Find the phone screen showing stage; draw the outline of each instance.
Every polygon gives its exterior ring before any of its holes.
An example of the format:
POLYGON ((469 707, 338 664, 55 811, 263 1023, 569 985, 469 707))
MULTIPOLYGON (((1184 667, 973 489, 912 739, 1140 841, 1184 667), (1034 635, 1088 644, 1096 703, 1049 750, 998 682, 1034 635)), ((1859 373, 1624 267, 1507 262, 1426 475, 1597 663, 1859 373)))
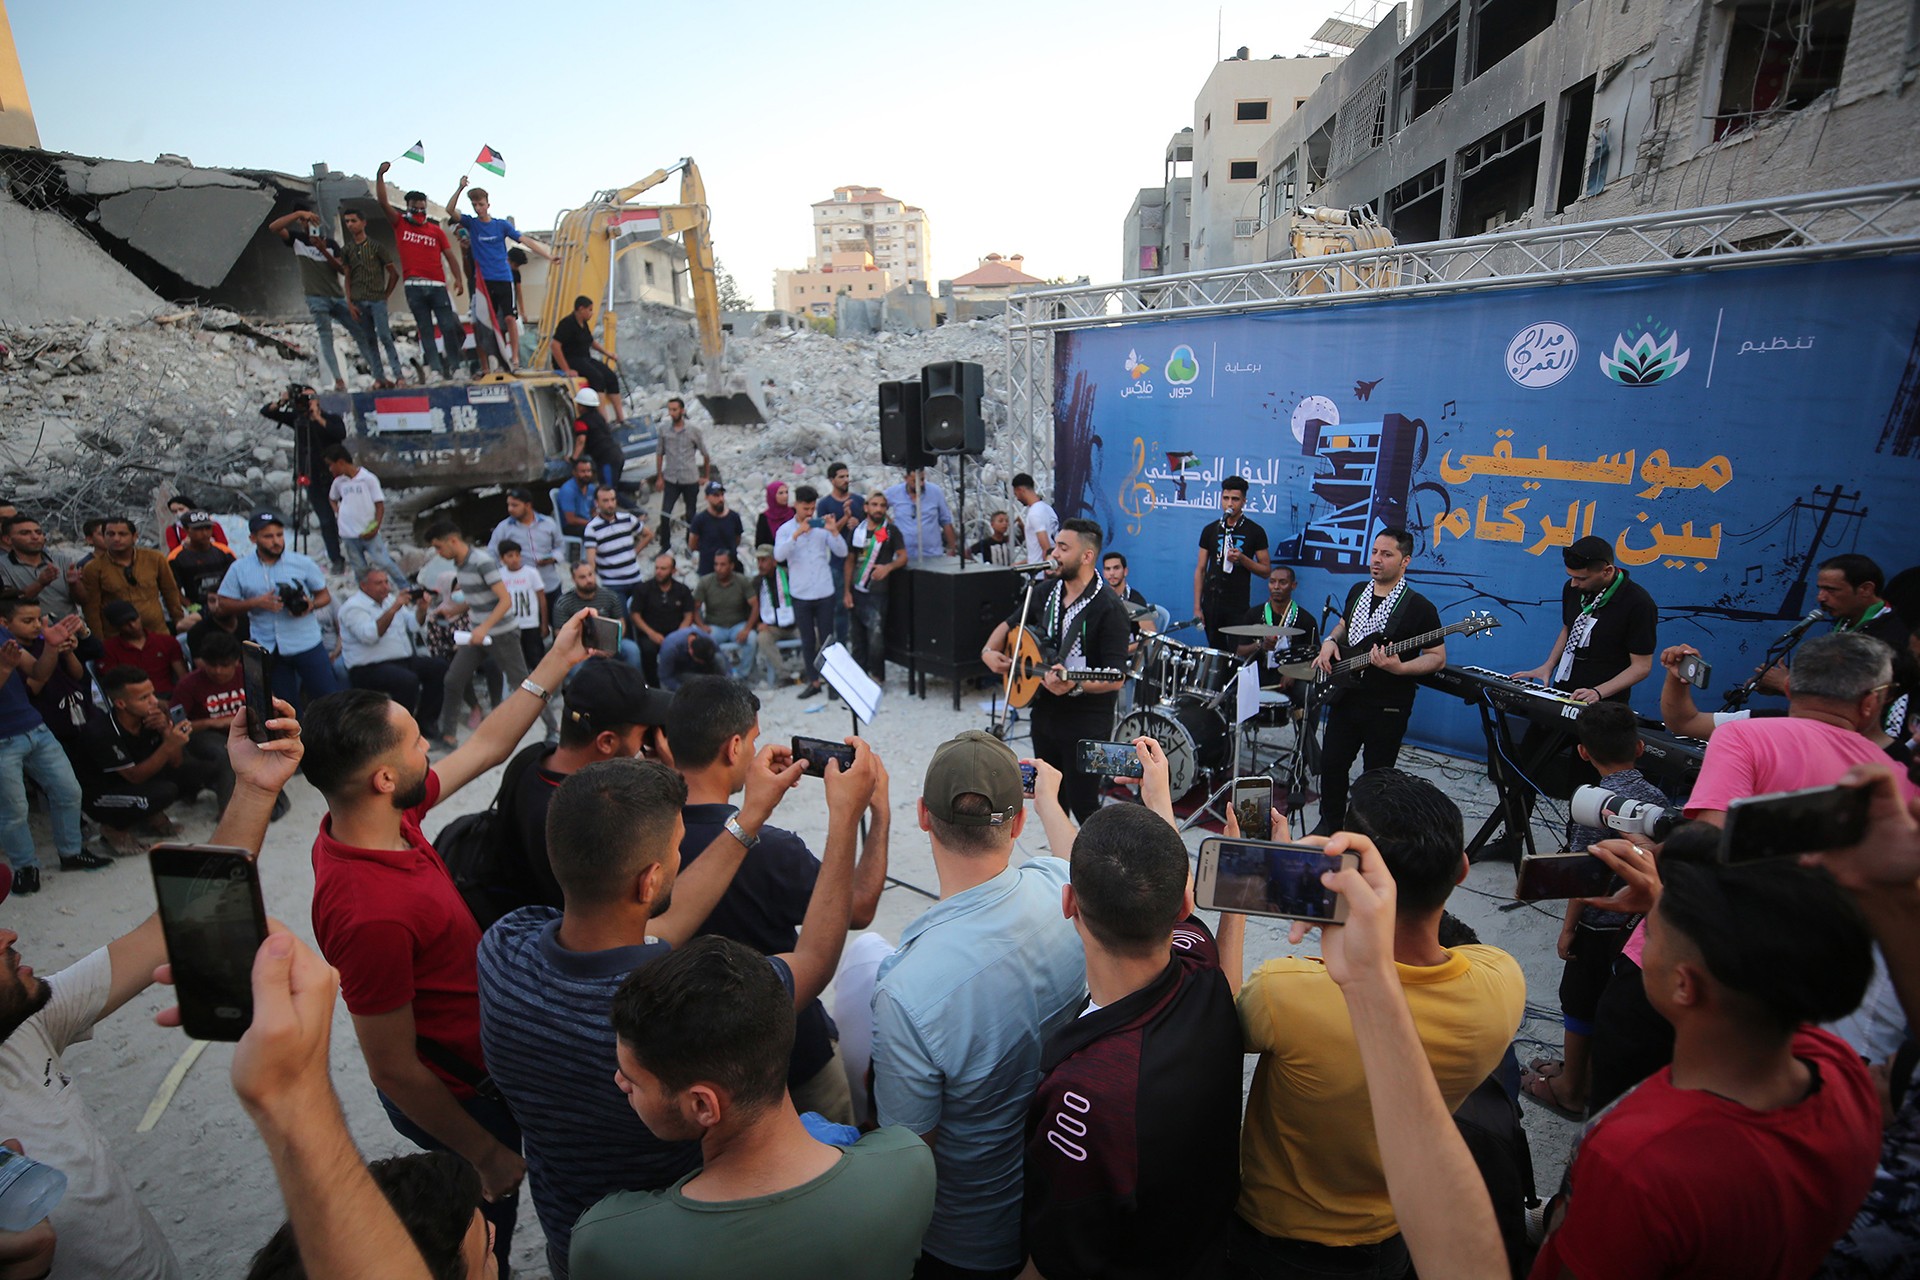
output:
POLYGON ((1201 875, 1204 900, 1197 905, 1214 910, 1266 915, 1326 923, 1341 920, 1339 895, 1321 883, 1322 873, 1340 870, 1344 859, 1354 855, 1330 854, 1311 846, 1210 839, 1203 843, 1202 858, 1214 854, 1213 876, 1201 875))

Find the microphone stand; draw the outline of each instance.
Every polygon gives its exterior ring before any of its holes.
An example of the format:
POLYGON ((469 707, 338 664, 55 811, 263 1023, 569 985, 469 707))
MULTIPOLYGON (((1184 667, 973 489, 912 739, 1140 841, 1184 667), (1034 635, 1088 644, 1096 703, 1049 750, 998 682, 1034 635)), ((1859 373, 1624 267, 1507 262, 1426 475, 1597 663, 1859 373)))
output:
POLYGON ((1743 709, 1765 675, 1786 660, 1810 627, 1824 615, 1816 610, 1773 641, 1767 650, 1762 664, 1748 680, 1728 691, 1724 698, 1722 711, 1729 712, 1743 709))
MULTIPOLYGON (((1010 703, 1011 689, 1016 667, 1011 662, 1004 677, 1001 700, 994 713, 996 723, 991 726, 991 732, 1004 741, 1010 732, 1012 710, 1010 703)), ((1017 654, 1019 647, 1018 637, 1029 631, 1027 620, 1030 615, 1031 598, 1038 579, 1045 576, 1044 571, 1030 571, 1023 575, 1026 580, 1018 623, 1010 635, 1013 650, 1017 654)))

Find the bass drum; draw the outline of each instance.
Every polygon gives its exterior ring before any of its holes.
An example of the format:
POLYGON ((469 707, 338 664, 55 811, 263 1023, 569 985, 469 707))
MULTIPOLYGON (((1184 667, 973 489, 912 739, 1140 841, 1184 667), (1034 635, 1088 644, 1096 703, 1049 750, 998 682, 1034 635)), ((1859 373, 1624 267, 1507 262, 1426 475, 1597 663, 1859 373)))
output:
POLYGON ((1184 795, 1198 783, 1202 768, 1222 766, 1228 758, 1230 737, 1224 718, 1192 697, 1183 697, 1170 704, 1138 708, 1121 719, 1115 731, 1115 740, 1126 742, 1142 736, 1153 738, 1162 748, 1168 760, 1170 789, 1175 799, 1184 795))

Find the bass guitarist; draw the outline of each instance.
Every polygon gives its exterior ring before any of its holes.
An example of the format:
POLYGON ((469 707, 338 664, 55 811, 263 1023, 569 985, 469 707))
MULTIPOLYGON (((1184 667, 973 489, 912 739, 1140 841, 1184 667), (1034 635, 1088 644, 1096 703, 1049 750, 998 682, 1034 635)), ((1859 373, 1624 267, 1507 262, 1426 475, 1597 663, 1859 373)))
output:
POLYGON ((1446 660, 1444 639, 1421 650, 1416 657, 1395 657, 1382 646, 1442 628, 1435 605, 1409 587, 1404 577, 1413 552, 1413 538, 1406 529, 1386 528, 1373 539, 1369 567, 1370 581, 1356 585, 1349 594, 1341 618, 1332 625, 1313 662, 1319 670, 1330 674, 1334 661, 1368 651, 1372 661, 1333 694, 1321 750, 1323 770, 1319 822, 1313 834, 1331 836, 1344 822, 1351 766, 1364 750, 1364 770, 1393 767, 1405 735, 1420 676, 1444 667, 1446 660))
MULTIPOLYGON (((1061 771, 1061 803, 1081 822, 1098 808, 1098 778, 1079 771, 1076 744, 1083 738, 1105 740, 1111 735, 1117 695, 1126 680, 1067 682, 1057 672, 1089 668, 1124 669, 1130 633, 1128 614, 1118 594, 1106 588, 1097 570, 1103 538, 1099 524, 1077 517, 1064 522, 1053 538, 1051 585, 1032 593, 1025 623, 1047 653, 1058 656, 1055 669, 1049 671, 1032 705, 1032 739, 1034 755, 1061 771)), ((980 656, 992 673, 1004 677, 1013 662, 1007 651, 1008 634, 1023 621, 1018 611, 994 630, 980 656)))

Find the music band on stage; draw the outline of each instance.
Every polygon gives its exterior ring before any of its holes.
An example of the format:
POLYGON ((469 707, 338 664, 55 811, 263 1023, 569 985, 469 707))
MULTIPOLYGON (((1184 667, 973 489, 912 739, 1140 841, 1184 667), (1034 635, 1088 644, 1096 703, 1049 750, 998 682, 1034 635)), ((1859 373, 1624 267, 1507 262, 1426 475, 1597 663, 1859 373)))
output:
MULTIPOLYGON (((1351 773, 1395 765, 1421 684, 1458 697, 1479 708, 1498 804, 1468 844, 1469 856, 1512 858, 1535 851, 1530 818, 1538 795, 1564 799, 1594 771, 1575 750, 1574 723, 1585 706, 1624 701, 1660 660, 1665 668, 1662 707, 1672 727, 1643 721, 1644 764, 1684 790, 1701 766, 1705 736, 1730 717, 1784 713, 1743 707, 1749 695, 1787 691, 1786 655, 1817 621, 1871 635, 1895 648, 1895 685, 1883 704, 1890 708, 1919 682, 1904 623, 1882 597, 1886 575, 1865 555, 1839 555, 1819 564, 1819 609, 1779 639, 1750 680, 1729 694, 1722 712, 1698 712, 1682 673, 1700 653, 1689 644, 1658 650, 1656 602, 1599 537, 1583 537, 1562 549, 1561 628, 1540 666, 1510 674, 1448 663, 1447 638, 1501 625, 1489 612, 1443 622, 1435 606, 1406 581, 1415 541, 1405 529, 1382 529, 1371 543, 1368 578, 1353 587, 1321 639, 1319 621, 1293 598, 1297 577, 1288 565, 1269 565, 1267 533, 1242 513, 1244 481, 1223 481, 1223 516, 1203 530, 1195 573, 1196 617, 1153 630, 1153 606, 1126 584, 1125 559, 1110 551, 1103 565, 1101 528, 1084 518, 1065 521, 1046 562, 1033 565, 1024 603, 995 628, 980 658, 1007 686, 1009 708, 1030 706, 1034 755, 1062 771, 1065 806, 1082 821, 1098 807, 1104 778, 1081 771, 1078 742, 1156 738, 1167 756, 1176 793, 1231 779, 1240 763, 1233 683, 1244 665, 1257 667, 1262 707, 1255 727, 1292 730, 1293 744, 1265 772, 1288 785, 1276 788, 1276 804, 1297 815, 1319 795, 1318 835, 1332 834, 1343 820, 1351 773), (1181 643, 1172 634, 1204 625, 1204 646, 1181 643), (1132 682, 1134 707, 1115 723, 1120 692, 1132 682), (1266 599, 1251 605, 1246 596, 1264 580, 1266 599), (1516 741, 1510 721, 1526 725, 1516 741)), ((1890 753, 1905 750, 1904 714, 1880 736, 1890 753)))

